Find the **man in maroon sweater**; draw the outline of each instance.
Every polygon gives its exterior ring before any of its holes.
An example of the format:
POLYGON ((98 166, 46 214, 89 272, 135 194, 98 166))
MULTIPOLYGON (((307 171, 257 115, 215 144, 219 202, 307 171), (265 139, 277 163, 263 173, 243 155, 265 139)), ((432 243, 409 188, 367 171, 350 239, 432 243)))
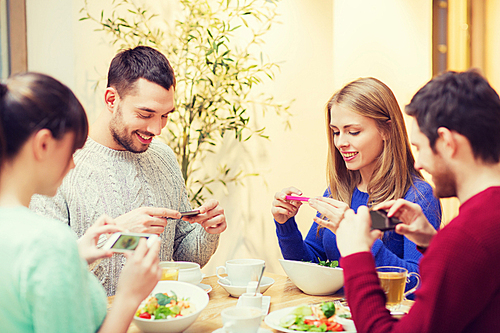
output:
POLYGON ((400 320, 393 318, 385 307, 385 297, 378 280, 373 258, 370 249, 375 239, 381 235, 379 230, 370 230, 371 221, 367 207, 359 209, 357 215, 352 211, 346 212, 345 217, 336 231, 338 247, 342 255, 341 264, 344 270, 346 294, 358 332, 500 332, 500 99, 485 79, 475 72, 460 73, 449 72, 435 78, 420 89, 406 108, 406 112, 414 118, 412 142, 420 152, 415 167, 428 171, 432 175, 436 195, 443 198, 456 196, 461 201, 460 214, 438 233, 429 223, 418 206, 402 199, 381 204, 374 209, 388 209, 388 215, 397 217, 405 223, 397 225, 396 232, 404 235, 416 243, 424 255, 420 263, 421 287, 416 293, 416 300, 409 313, 400 320))

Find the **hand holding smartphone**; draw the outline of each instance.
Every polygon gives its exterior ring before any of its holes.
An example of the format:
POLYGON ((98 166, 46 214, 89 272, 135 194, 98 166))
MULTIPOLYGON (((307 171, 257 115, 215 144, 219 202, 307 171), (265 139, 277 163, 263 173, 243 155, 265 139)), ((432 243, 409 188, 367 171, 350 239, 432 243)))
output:
POLYGON ((308 197, 294 196, 287 195, 286 197, 285 195, 285 199, 287 200, 300 201, 307 201, 311 198, 308 197))
POLYGON ((403 222, 394 217, 390 217, 390 219, 387 215, 387 212, 384 210, 373 210, 369 212, 372 220, 372 229, 377 229, 383 231, 394 230, 397 224, 401 223, 403 222))
POLYGON ((180 211, 181 217, 188 216, 188 217, 191 216, 195 216, 200 214, 200 210, 193 210, 189 211, 181 212, 180 211))
POLYGON ((111 250, 114 252, 125 252, 134 251, 137 247, 139 243, 140 238, 146 238, 148 248, 150 248, 159 237, 155 234, 135 233, 124 233, 118 232, 111 235, 102 248, 105 250, 111 250))

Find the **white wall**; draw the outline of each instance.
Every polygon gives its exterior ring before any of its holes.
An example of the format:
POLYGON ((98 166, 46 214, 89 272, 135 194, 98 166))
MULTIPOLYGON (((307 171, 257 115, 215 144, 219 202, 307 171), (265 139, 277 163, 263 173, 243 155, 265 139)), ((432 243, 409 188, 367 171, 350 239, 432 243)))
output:
POLYGON ((74 41, 76 30, 75 18, 73 11, 74 1, 69 1, 47 0, 42 1, 36 0, 26 0, 27 32, 28 58, 28 70, 48 73, 61 81, 73 89, 75 89, 75 46, 74 41))
MULTIPOLYGON (((431 0, 286 0, 279 3, 282 25, 275 25, 266 37, 267 44, 262 48, 274 61, 281 62, 281 71, 273 82, 267 82, 260 89, 273 94, 278 101, 295 100, 291 109, 293 114, 291 131, 284 131, 281 119, 274 115, 256 116, 254 121, 266 126, 271 141, 256 140, 246 145, 247 153, 236 154, 230 142, 224 145, 220 154, 207 161, 207 168, 221 160, 235 161, 262 175, 249 180, 244 187, 230 186, 228 194, 218 190, 216 196, 225 208, 229 226, 222 236, 218 251, 204 269, 205 274, 214 274, 216 266, 231 258, 254 257, 265 259, 270 272, 282 272, 277 260, 281 257, 270 210, 274 193, 287 186, 296 186, 309 196, 321 195, 326 187, 325 168, 327 143, 325 138, 324 107, 333 92, 352 79, 363 76, 376 76, 393 89, 401 105, 406 104, 419 87, 431 77, 431 0)), ((91 120, 102 107, 102 90, 93 91, 93 83, 106 75, 108 65, 116 50, 106 40, 102 33, 93 31, 97 27, 88 21, 78 22, 79 12, 84 0, 61 1, 53 0, 27 0, 29 69, 51 74, 72 87, 86 108, 91 120)), ((305 234, 310 226, 314 210, 304 205, 297 218, 300 228, 305 234)), ((111 1, 89 0, 94 9, 111 1)))
POLYGON ((386 0, 376 1, 356 0, 344 1, 346 0, 335 1, 334 18, 334 82, 336 89, 357 77, 373 76, 387 84, 394 92, 401 106, 407 104, 415 92, 430 79, 432 72, 432 0, 386 0))

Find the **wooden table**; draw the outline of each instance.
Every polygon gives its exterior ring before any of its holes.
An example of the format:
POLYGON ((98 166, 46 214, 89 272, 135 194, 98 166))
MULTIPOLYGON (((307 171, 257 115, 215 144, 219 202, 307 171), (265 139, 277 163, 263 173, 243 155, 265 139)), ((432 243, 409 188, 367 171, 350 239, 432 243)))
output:
MULTIPOLYGON (((196 322, 187 329, 184 333, 210 333, 217 329, 222 327, 222 320, 220 314, 223 309, 236 305, 238 299, 229 295, 217 282, 218 279, 216 275, 205 277, 201 283, 212 286, 212 290, 209 294, 210 300, 208 305, 201 313, 196 322)), ((273 278, 275 282, 264 294, 264 296, 271 296, 271 303, 269 312, 285 308, 299 305, 343 298, 343 294, 339 293, 333 295, 323 296, 313 296, 305 294, 301 291, 285 276, 268 273, 263 275, 273 278)), ((132 322, 127 333, 136 333, 141 332, 132 322)), ((280 332, 269 328, 263 321, 261 326, 274 332, 280 332)), ((109 297, 107 302, 111 305, 114 297, 109 297)))

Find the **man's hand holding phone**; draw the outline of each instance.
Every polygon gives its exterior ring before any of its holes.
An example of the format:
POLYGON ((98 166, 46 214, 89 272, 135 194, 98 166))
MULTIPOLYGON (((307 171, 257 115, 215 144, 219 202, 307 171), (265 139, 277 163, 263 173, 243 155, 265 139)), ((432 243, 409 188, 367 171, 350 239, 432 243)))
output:
POLYGON ((160 235, 163 231, 168 222, 167 218, 177 219, 181 218, 181 214, 175 210, 165 208, 149 207, 140 207, 120 216, 115 219, 116 224, 123 228, 125 230, 136 233, 144 233, 160 235))
POLYGON ((185 216, 195 216, 200 214, 200 210, 198 209, 196 210, 192 210, 188 211, 180 212, 181 216, 181 218, 185 216))
POLYGON ((402 221, 403 223, 398 224, 395 229, 396 233, 403 235, 416 244, 424 248, 428 247, 433 238, 437 233, 436 229, 431 225, 423 213, 421 208, 418 204, 407 201, 403 199, 399 199, 382 203, 374 207, 374 209, 382 209, 387 210, 387 215, 391 217, 395 217, 402 221))
POLYGON ((221 208, 218 201, 214 199, 210 199, 197 209, 196 210, 180 213, 178 213, 182 215, 182 219, 190 223, 198 223, 204 228, 206 232, 213 234, 218 234, 224 231, 227 226, 223 208, 221 208))
POLYGON ((380 209, 381 210, 374 210, 370 211, 370 215, 372 223, 372 229, 377 229, 383 231, 385 231, 394 230, 397 224, 402 223, 400 220, 395 217, 388 217, 388 213, 384 210, 380 209))

